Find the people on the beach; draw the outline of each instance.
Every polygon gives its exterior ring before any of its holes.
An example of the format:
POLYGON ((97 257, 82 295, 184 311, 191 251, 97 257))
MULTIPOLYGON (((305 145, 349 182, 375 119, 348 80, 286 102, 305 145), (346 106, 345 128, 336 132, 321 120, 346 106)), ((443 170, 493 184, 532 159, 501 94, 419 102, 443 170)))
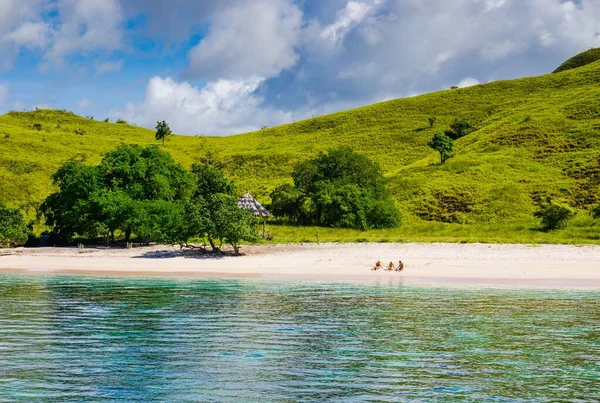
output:
MULTIPOLYGON (((403 262, 401 261, 400 260, 398 266, 395 266, 393 262, 390 262, 388 266, 383 270, 388 271, 396 271, 400 272, 404 270, 405 266, 403 262)), ((383 267, 381 263, 382 262, 378 260, 375 264, 373 268, 370 270, 375 271, 382 269, 383 267)))
POLYGON ((400 260, 397 268, 396 271, 400 272, 404 270, 404 263, 401 261, 400 260))

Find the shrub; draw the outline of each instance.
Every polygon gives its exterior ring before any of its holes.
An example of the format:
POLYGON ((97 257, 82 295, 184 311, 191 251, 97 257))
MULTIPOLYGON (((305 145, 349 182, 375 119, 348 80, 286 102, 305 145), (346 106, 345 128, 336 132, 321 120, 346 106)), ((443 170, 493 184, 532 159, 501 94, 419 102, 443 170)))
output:
POLYGON ((450 126, 450 130, 445 130, 444 134, 454 140, 456 140, 469 134, 474 131, 474 124, 469 118, 463 117, 458 117, 450 126))
POLYGON ((397 227, 400 222, 400 215, 395 206, 388 198, 386 181, 378 164, 364 156, 356 153, 349 149, 337 149, 321 154, 315 158, 295 165, 292 175, 294 184, 285 184, 278 187, 271 193, 272 211, 275 215, 286 218, 300 224, 360 229, 397 227))
POLYGON ((27 240, 30 230, 28 226, 25 222, 22 214, 19 210, 7 208, 0 200, 0 245, 11 246, 24 244, 27 240))
POLYGON ((119 118, 116 122, 118 124, 127 124, 129 123, 125 120, 119 118))
POLYGON ((570 218, 571 219, 575 213, 569 206, 562 204, 550 201, 538 209, 534 214, 534 216, 541 219, 541 229, 544 231, 550 231, 565 227, 570 218))

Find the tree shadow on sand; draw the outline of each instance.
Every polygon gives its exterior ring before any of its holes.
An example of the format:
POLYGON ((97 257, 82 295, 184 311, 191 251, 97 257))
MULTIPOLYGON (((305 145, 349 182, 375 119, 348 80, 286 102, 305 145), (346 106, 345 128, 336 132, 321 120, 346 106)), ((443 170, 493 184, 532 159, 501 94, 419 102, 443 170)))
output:
POLYGON ((230 256, 235 256, 233 252, 225 251, 218 253, 211 252, 200 249, 184 249, 180 250, 167 250, 149 251, 133 257, 139 259, 168 259, 180 257, 192 259, 218 260, 230 256))

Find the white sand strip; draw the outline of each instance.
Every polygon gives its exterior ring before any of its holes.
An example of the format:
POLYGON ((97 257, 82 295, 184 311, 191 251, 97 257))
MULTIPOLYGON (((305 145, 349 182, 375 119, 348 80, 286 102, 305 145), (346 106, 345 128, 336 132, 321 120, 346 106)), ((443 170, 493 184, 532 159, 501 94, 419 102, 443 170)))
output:
POLYGON ((41 248, 0 250, 0 271, 101 274, 241 277, 291 277, 311 279, 379 279, 386 281, 396 278, 403 282, 429 282, 455 284, 466 283, 561 286, 600 288, 600 246, 541 245, 537 246, 515 245, 459 244, 330 244, 251 246, 243 248, 245 255, 239 257, 227 256, 218 258, 187 251, 179 252, 178 248, 163 246, 144 247, 131 249, 87 249, 80 251, 74 248, 41 248), (400 259, 407 265, 403 273, 369 270, 378 259, 386 266, 392 260, 396 265, 400 259))

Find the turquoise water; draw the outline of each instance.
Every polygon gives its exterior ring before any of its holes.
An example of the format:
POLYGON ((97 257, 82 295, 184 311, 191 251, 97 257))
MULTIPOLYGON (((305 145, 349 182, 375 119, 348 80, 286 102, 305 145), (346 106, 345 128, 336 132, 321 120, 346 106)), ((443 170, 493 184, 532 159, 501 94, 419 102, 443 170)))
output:
POLYGON ((600 292, 581 291, 426 288, 391 285, 245 280, 187 280, 0 275, 0 402, 96 402, 105 401, 146 402, 155 401, 192 402, 329 401, 338 402, 389 401, 530 401, 600 401, 600 292))

